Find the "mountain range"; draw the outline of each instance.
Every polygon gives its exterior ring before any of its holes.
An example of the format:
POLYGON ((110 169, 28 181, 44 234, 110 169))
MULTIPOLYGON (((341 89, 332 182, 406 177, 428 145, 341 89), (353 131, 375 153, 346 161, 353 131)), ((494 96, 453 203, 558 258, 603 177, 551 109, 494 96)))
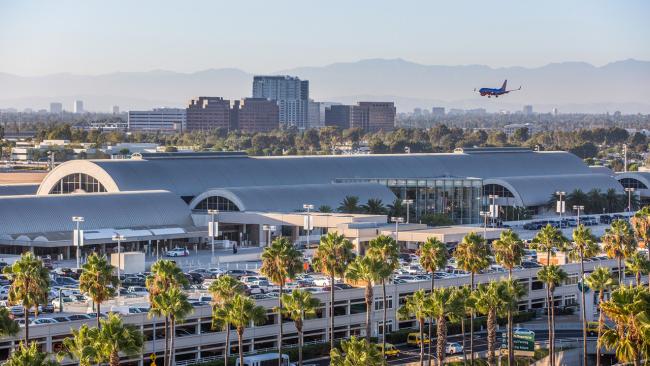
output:
MULTIPOLYGON (((630 59, 611 63, 598 67, 582 62, 570 62, 554 63, 535 68, 515 67, 494 68, 482 65, 443 66, 439 65, 424 65, 400 59, 367 59, 355 62, 337 63, 319 67, 302 67, 278 71, 274 74, 294 75, 310 81, 310 96, 317 101, 352 103, 362 100, 395 101, 399 112, 411 111, 414 107, 430 108, 435 105, 450 108, 484 108, 489 111, 520 110, 524 104, 532 104, 536 111, 545 112, 557 107, 561 112, 603 113, 618 110, 625 113, 650 113, 650 62, 630 59), (508 88, 523 88, 498 99, 482 98, 473 92, 476 87, 500 87, 504 79, 508 79, 508 88)), ((175 107, 185 106, 190 97, 202 95, 221 96, 231 99, 243 98, 251 95, 253 74, 235 68, 221 68, 188 73, 160 70, 144 72, 120 72, 97 75, 82 75, 63 73, 29 77, 0 73, 0 108, 47 108, 50 102, 64 102, 64 109, 71 110, 74 99, 84 100, 86 110, 94 111, 108 111, 112 105, 119 105, 122 110, 151 108, 164 106, 175 107)))

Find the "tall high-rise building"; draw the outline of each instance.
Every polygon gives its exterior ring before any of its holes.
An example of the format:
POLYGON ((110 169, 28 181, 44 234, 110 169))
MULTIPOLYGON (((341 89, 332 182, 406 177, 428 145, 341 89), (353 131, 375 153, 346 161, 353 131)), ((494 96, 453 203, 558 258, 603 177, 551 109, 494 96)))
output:
POLYGON ((128 130, 133 131, 149 131, 172 132, 182 132, 185 130, 186 118, 186 110, 181 108, 158 108, 148 111, 128 111, 128 130))
POLYGON ((393 102, 360 102, 355 106, 345 105, 332 105, 326 109, 325 118, 325 125, 338 127, 342 129, 353 128, 360 128, 367 132, 390 131, 394 129, 395 123, 396 109, 393 102))
POLYGON ((254 76, 252 92, 253 98, 263 98, 277 101, 279 108, 280 123, 290 126, 295 126, 301 129, 307 128, 309 119, 309 82, 306 80, 301 80, 297 77, 287 76, 254 76))
POLYGON ((444 116, 445 114, 445 108, 443 107, 433 107, 432 110, 432 115, 435 116, 444 116))
POLYGON ((224 128, 230 130, 230 101, 226 100, 221 97, 207 97, 203 96, 192 99, 186 109, 186 131, 210 131, 220 128, 224 128))
POLYGON ((84 113, 84 108, 83 101, 81 100, 75 100, 73 107, 73 112, 78 114, 79 113, 84 113))
POLYGON ((321 118, 320 109, 320 103, 309 99, 308 106, 308 117, 307 128, 319 128, 323 127, 323 123, 321 118))
POLYGON ((120 114, 120 110, 119 106, 115 105, 113 106, 112 107, 112 114, 115 115, 120 114))
POLYGON ((63 107, 62 103, 58 102, 53 102, 51 103, 50 104, 50 113, 53 114, 61 114, 63 111, 63 107))
POLYGON ((523 109, 523 113, 527 115, 529 115, 533 114, 533 106, 531 105, 524 105, 523 109))
POLYGON ((262 98, 246 98, 242 101, 235 101, 231 110, 231 129, 238 129, 247 132, 267 132, 279 128, 279 108, 276 102, 262 98))
POLYGON ((350 128, 351 120, 351 114, 352 106, 348 105, 332 105, 325 108, 325 125, 337 127, 341 129, 346 129, 350 128))

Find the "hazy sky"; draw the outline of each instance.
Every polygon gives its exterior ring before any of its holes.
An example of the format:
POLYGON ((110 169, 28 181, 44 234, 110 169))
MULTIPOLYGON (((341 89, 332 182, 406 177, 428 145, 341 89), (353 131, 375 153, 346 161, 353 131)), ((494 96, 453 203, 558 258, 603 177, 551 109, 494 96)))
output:
POLYGON ((0 72, 34 75, 62 72, 93 74, 121 71, 144 71, 159 69, 189 72, 211 68, 233 67, 257 73, 277 71, 298 66, 317 66, 338 62, 347 62, 367 58, 401 58, 425 64, 484 64, 492 66, 539 66, 550 62, 585 61, 597 65, 628 58, 650 60, 650 1, 553 0, 535 1, 509 0, 486 1, 330 0, 191 1, 139 0, 42 0, 0 0, 0 72))

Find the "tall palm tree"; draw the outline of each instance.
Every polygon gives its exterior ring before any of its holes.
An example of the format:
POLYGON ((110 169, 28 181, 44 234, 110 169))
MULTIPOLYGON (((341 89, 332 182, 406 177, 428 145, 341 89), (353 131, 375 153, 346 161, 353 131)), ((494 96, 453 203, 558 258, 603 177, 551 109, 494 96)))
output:
POLYGON ((359 198, 356 196, 346 196, 338 208, 338 211, 344 213, 357 213, 360 211, 359 202, 359 198))
POLYGON ((402 217, 406 216, 406 206, 407 205, 403 204, 402 199, 396 198, 393 203, 388 205, 388 211, 390 216, 393 217, 402 217))
POLYGON ((346 279, 351 283, 355 285, 362 284, 365 288, 366 320, 366 339, 370 342, 371 334, 371 323, 373 299, 374 297, 373 285, 381 280, 381 274, 383 263, 377 259, 371 256, 364 256, 362 257, 356 257, 354 261, 351 262, 346 271, 346 279))
POLYGON ((252 324, 259 325, 264 323, 266 319, 266 310, 264 307, 256 305, 255 301, 246 296, 238 294, 237 293, 230 303, 229 310, 230 314, 228 317, 231 323, 235 327, 238 337, 239 353, 240 365, 243 365, 243 337, 245 328, 252 324))
MULTIPOLYGON (((454 252, 454 256, 459 267, 464 270, 470 272, 470 288, 473 293, 475 286, 475 275, 489 266, 489 261, 488 257, 490 253, 489 247, 486 243, 485 238, 473 232, 465 236, 454 252)), ((473 325, 474 313, 470 318, 470 356, 471 364, 474 365, 474 332, 473 325)))
POLYGON ((381 235, 369 241, 369 248, 366 255, 377 259, 383 264, 380 274, 382 289, 382 305, 383 309, 382 332, 382 355, 385 356, 385 339, 387 319, 387 307, 386 286, 386 282, 392 275, 399 265, 398 256, 399 258, 399 248, 396 240, 391 237, 385 235, 381 235))
POLYGON ((16 261, 13 265, 7 266, 3 270, 13 282, 10 287, 8 295, 8 300, 10 304, 23 306, 25 326, 25 344, 29 343, 29 310, 33 308, 37 314, 39 305, 47 304, 49 288, 49 275, 47 270, 40 259, 36 258, 32 252, 26 252, 21 255, 20 259, 16 261))
POLYGON ((617 326, 613 329, 606 329, 602 336, 602 344, 608 349, 615 349, 617 358, 621 362, 631 362, 636 366, 641 366, 641 357, 650 357, 650 345, 646 336, 649 328, 650 308, 650 291, 644 287, 636 286, 626 286, 622 285, 611 293, 610 299, 600 304, 601 309, 617 326))
POLYGON ((555 315, 554 292, 557 286, 561 285, 567 278, 567 273, 558 265, 551 264, 543 267, 538 273, 537 276, 539 280, 546 284, 548 296, 547 300, 551 299, 551 301, 547 303, 547 313, 550 320, 549 333, 549 350, 551 366, 555 365, 555 334, 554 330, 555 320, 555 315))
POLYGON ((321 302, 316 298, 312 297, 311 292, 296 289, 289 294, 283 294, 282 302, 284 303, 283 315, 293 320, 298 334, 298 355, 299 361, 298 366, 302 366, 303 360, 303 328, 304 320, 316 316, 316 309, 320 306, 321 302))
MULTIPOLYGON (((446 268, 449 258, 449 253, 446 244, 435 238, 428 238, 420 247, 417 252, 420 264, 426 271, 431 273, 430 293, 433 293, 435 285, 435 272, 446 268)), ((431 364, 431 350, 432 344, 429 342, 428 349, 428 364, 431 364)), ((428 336, 431 340, 432 337, 432 330, 433 322, 429 322, 428 336)))
MULTIPOLYGON (((420 345, 420 366, 423 366, 424 362, 424 345, 425 341, 424 330, 424 321, 431 316, 433 306, 432 305, 432 298, 425 293, 424 289, 420 289, 410 296, 406 297, 404 305, 400 307, 397 313, 398 318, 402 320, 407 320, 414 317, 417 322, 419 327, 420 345)), ((432 341, 429 338, 428 341, 432 341)))
MULTIPOLYGON (((453 319, 464 313, 464 309, 462 309, 462 300, 458 295, 460 294, 453 287, 437 288, 431 294, 431 304, 430 314, 432 319, 436 318, 437 340, 437 344, 436 348, 437 352, 438 365, 442 366, 446 355, 445 351, 447 340, 447 318, 453 319)), ((428 338, 432 341, 432 336, 428 338)), ((429 354, 429 362, 431 360, 429 354)))
POLYGON ((99 358, 101 362, 108 362, 110 366, 119 366, 119 354, 122 353, 130 356, 140 354, 143 348, 143 335, 138 328, 133 325, 123 323, 121 318, 118 314, 110 313, 107 318, 100 320, 101 324, 97 336, 98 342, 95 344, 99 345, 98 352, 99 358))
POLYGON ((353 336, 348 340, 341 341, 341 350, 334 349, 330 352, 331 366, 382 366, 386 364, 384 358, 374 345, 370 343, 365 339, 360 339, 354 336, 353 336))
POLYGON ((324 237, 322 237, 319 245, 315 252, 312 263, 317 270, 330 276, 330 330, 329 334, 330 338, 330 349, 334 349, 334 305, 335 277, 344 278, 345 272, 348 265, 353 259, 354 255, 352 251, 352 243, 342 235, 335 232, 330 232, 324 237))
POLYGON ((101 346, 97 344, 99 333, 99 328, 90 328, 87 324, 83 324, 79 329, 72 329, 72 337, 64 338, 61 351, 56 355, 60 362, 65 357, 69 358, 73 360, 77 360, 80 366, 90 366, 99 362, 99 355, 98 351, 101 346))
MULTIPOLYGON (((581 224, 573 231, 573 243, 566 249, 569 255, 572 260, 579 260, 581 265, 581 279, 583 282, 585 277, 584 268, 584 259, 593 257, 598 253, 600 249, 596 242, 597 239, 595 238, 590 229, 581 224)), ((585 290, 581 291, 582 301, 581 308, 582 312, 583 332, 583 366, 587 366, 587 343, 586 339, 587 333, 587 326, 585 300, 585 290)))
MULTIPOLYGON (((512 271, 514 267, 520 265, 524 254, 524 243, 515 232, 510 229, 500 233, 500 238, 492 243, 492 249, 494 253, 496 262, 503 267, 508 269, 508 279, 512 281, 512 271)), ((513 333, 513 317, 512 310, 509 310, 507 315, 508 321, 508 355, 509 365, 514 365, 515 361, 514 356, 513 333)))
POLYGON ((278 360, 279 366, 282 366, 283 319, 282 304, 282 296, 284 287, 287 281, 295 279, 296 275, 303 271, 303 256, 301 252, 296 249, 288 239, 284 237, 280 237, 275 239, 269 246, 265 247, 261 255, 262 265, 259 272, 268 277, 270 281, 279 286, 278 309, 279 326, 280 326, 278 345, 278 360))
MULTIPOLYGON (((527 293, 528 287, 514 279, 505 279, 500 281, 499 291, 499 295, 503 301, 503 309, 508 315, 518 313, 519 302, 527 293)), ((514 350, 513 337, 508 337, 508 339, 511 343, 507 347, 514 350)), ((509 335, 513 333, 514 329, 508 329, 509 335)))
POLYGON ((20 342, 19 346, 11 353, 9 358, 3 363, 3 366, 57 366, 60 364, 49 358, 48 354, 40 351, 40 347, 36 342, 32 342, 28 347, 22 342, 20 342))
POLYGON ((165 358, 167 365, 171 366, 174 364, 175 344, 175 327, 178 322, 182 322, 186 316, 193 312, 193 307, 189 302, 186 294, 179 287, 173 287, 167 291, 159 293, 151 298, 151 307, 149 313, 152 316, 162 316, 169 319, 170 338, 169 343, 169 347, 165 347, 169 349, 169 358, 165 353, 165 358))
MULTIPOLYGON (((616 282, 612 277, 609 268, 603 267, 598 267, 586 278, 585 282, 590 288, 599 293, 598 303, 601 304, 604 302, 604 292, 612 288, 616 282)), ((601 337, 604 325, 604 314, 602 310, 599 313, 598 327, 597 354, 597 361, 596 366, 600 366, 601 362, 600 358, 601 337)))
POLYGON ((108 261, 106 257, 93 253, 88 257, 87 261, 83 266, 83 271, 79 278, 79 288, 81 292, 87 294, 93 301, 96 305, 97 319, 97 326, 100 327, 101 304, 106 301, 115 296, 115 290, 118 284, 118 279, 113 273, 114 267, 108 261))
POLYGON ((467 364, 466 353, 466 338, 465 325, 467 317, 471 317, 474 311, 474 307, 471 296, 471 289, 468 285, 464 285, 455 288, 456 296, 459 302, 460 310, 457 314, 451 314, 451 319, 455 322, 459 322, 461 326, 461 330, 463 351, 463 364, 467 364))
POLYGON ((237 294, 243 295, 245 292, 245 285, 238 280, 228 275, 224 275, 219 277, 209 285, 208 290, 212 296, 213 302, 213 325, 221 324, 220 328, 226 329, 226 338, 224 354, 224 366, 228 366, 228 360, 230 348, 230 326, 227 317, 228 313, 217 313, 217 309, 226 306, 231 299, 237 294), (219 316, 225 316, 225 319, 220 319, 219 316))
MULTIPOLYGON (((635 274, 636 285, 639 286, 641 285, 641 275, 650 275, 650 260, 640 252, 636 252, 626 259, 626 267, 630 272, 635 274)), ((650 284, 650 277, 649 279, 649 286, 650 284)))
POLYGON ((633 232, 629 224, 623 220, 614 220, 611 224, 610 228, 606 229, 604 234, 601 239, 603 243, 603 249, 609 258, 616 258, 618 262, 618 282, 623 284, 624 272, 622 265, 623 260, 636 251, 636 243, 633 232))
POLYGON ((14 320, 13 316, 6 307, 0 307, 0 338, 16 335, 20 330, 18 323, 14 320))
POLYGON ((505 304, 503 297, 501 296, 502 290, 500 287, 502 284, 498 282, 494 282, 479 284, 476 289, 472 294, 473 301, 476 309, 479 313, 487 316, 487 324, 486 324, 488 335, 487 334, 488 348, 488 364, 495 365, 496 336, 496 325, 497 315, 501 313, 500 311, 505 304))
POLYGON ((385 214, 387 210, 386 209, 381 199, 377 199, 371 198, 372 199, 368 199, 367 203, 361 206, 361 207, 364 212, 364 213, 371 214, 385 214))
POLYGON ((646 248, 649 247, 650 241, 650 206, 646 206, 639 210, 635 214, 631 219, 632 226, 634 230, 636 237, 644 242, 646 248))

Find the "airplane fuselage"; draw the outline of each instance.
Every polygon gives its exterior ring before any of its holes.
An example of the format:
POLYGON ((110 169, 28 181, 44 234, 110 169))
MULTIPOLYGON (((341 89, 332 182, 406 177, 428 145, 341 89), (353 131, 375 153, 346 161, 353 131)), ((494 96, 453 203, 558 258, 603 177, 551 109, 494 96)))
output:
POLYGON ((490 97, 493 96, 497 97, 504 94, 508 93, 509 91, 502 89, 486 88, 482 88, 478 90, 481 96, 486 96, 490 97))

